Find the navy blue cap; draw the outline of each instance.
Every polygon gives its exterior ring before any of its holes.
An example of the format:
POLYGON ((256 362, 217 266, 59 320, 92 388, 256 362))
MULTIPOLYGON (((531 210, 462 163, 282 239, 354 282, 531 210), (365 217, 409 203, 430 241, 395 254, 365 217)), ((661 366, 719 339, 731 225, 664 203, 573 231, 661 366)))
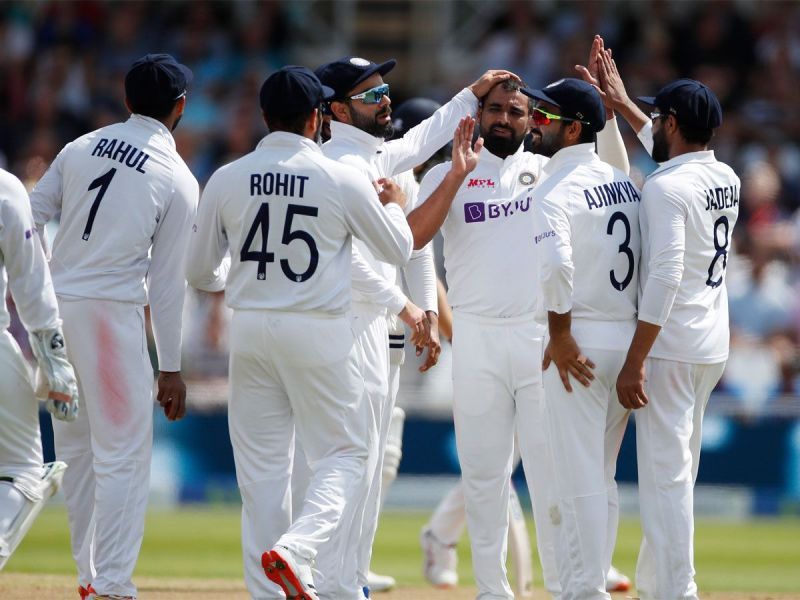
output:
POLYGON ((394 131, 393 138, 397 138, 401 137, 411 129, 426 119, 432 116, 442 105, 431 99, 422 97, 410 98, 404 102, 396 109, 392 111, 392 123, 394 131))
POLYGON ((722 108, 716 96, 707 86, 700 82, 692 79, 684 78, 672 82, 663 87, 654 97, 641 97, 637 98, 640 102, 657 108, 665 115, 670 114, 674 115, 679 123, 704 129, 713 129, 719 127, 722 122, 722 108))
POLYGON ((336 99, 344 99, 352 89, 375 73, 379 73, 382 77, 393 69, 396 64, 396 60, 392 59, 382 63, 374 63, 363 58, 352 56, 347 56, 335 61, 324 64, 317 68, 315 72, 323 84, 333 88, 336 99))
POLYGON ((260 91, 260 105, 267 118, 277 118, 301 114, 309 114, 324 102, 332 97, 333 89, 323 85, 311 70, 303 66, 288 65, 271 74, 264 82, 260 91))
POLYGON ((605 127, 606 119, 606 110, 599 92, 590 84, 582 80, 574 78, 566 78, 549 84, 542 89, 520 88, 522 93, 534 99, 543 101, 560 108, 562 116, 578 120, 584 123, 596 133, 605 127))
POLYGON ((193 78, 193 74, 189 68, 175 60, 171 55, 163 53, 146 54, 134 62, 125 77, 125 94, 131 106, 140 109, 153 109, 158 110, 168 106, 185 94, 193 78))

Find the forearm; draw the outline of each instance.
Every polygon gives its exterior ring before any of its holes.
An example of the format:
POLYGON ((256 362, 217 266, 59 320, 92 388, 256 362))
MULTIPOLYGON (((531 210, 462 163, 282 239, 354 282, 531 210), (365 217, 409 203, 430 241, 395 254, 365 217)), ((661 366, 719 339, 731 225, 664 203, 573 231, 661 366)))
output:
POLYGON ((640 109, 638 107, 633 100, 627 97, 625 99, 614 103, 613 109, 624 118, 634 131, 638 133, 647 122, 649 122, 649 117, 640 109))
POLYGON ((649 353, 661 329, 661 326, 639 320, 637 324, 636 330, 627 354, 626 361, 628 363, 639 365, 643 364, 645 359, 649 353))
POLYGON ((414 238, 414 249, 420 249, 430 242, 443 224, 452 203, 458 190, 464 181, 466 174, 462 175, 451 170, 447 174, 442 182, 425 202, 409 214, 407 219, 414 238))
POLYGON ((613 166, 628 174, 630 170, 630 165, 623 139, 619 130, 616 118, 612 117, 606 121, 606 125, 597 135, 597 148, 598 156, 605 162, 613 166))
POLYGON ((548 326, 551 339, 558 340, 571 336, 571 310, 560 314, 553 311, 548 311, 548 326))

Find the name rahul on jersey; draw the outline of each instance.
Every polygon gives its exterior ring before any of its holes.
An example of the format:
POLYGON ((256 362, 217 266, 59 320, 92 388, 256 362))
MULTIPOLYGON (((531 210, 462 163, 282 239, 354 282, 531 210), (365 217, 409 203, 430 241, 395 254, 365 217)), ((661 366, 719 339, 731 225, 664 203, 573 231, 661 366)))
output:
POLYGON ((150 155, 134 146, 125 142, 124 140, 101 138, 92 151, 91 155, 100 157, 109 158, 121 164, 134 169, 138 172, 145 174, 144 166, 150 155))

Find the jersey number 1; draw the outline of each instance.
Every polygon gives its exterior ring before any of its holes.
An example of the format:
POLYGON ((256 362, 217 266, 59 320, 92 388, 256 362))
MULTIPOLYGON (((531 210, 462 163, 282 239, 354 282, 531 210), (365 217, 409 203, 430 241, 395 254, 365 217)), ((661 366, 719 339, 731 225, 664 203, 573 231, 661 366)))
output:
MULTIPOLYGON (((309 247, 309 264, 304 272, 298 273, 292 270, 287 259, 280 259, 281 269, 286 277, 292 281, 303 282, 307 280, 313 275, 317 268, 319 260, 319 254, 315 240, 307 231, 300 229, 292 230, 292 222, 295 215, 302 215, 312 217, 317 217, 319 208, 292 204, 288 204, 281 243, 286 246, 296 239, 303 242, 309 247)), ((257 262, 257 279, 266 280, 266 264, 276 261, 274 253, 267 251, 267 245, 269 225, 269 203, 262 203, 250 228, 240 252, 240 262, 253 261, 257 262), (250 250, 258 231, 261 235, 261 245, 260 250, 250 250)))
POLYGON ((88 240, 90 235, 98 208, 116 172, 116 168, 111 168, 109 171, 92 181, 88 188, 89 191, 100 188, 94 201, 90 209, 89 215, 82 237, 84 241, 88 240))

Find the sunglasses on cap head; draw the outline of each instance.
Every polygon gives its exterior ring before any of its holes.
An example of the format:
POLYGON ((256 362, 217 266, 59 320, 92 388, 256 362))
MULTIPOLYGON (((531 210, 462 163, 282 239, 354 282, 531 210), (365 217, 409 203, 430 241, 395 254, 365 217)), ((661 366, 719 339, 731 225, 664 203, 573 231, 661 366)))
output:
POLYGON ((582 120, 554 114, 546 111, 538 107, 534 107, 533 110, 532 117, 535 125, 549 125, 553 121, 559 121, 572 122, 576 121, 588 125, 589 122, 582 120))
POLYGON ((350 100, 359 100, 365 104, 379 104, 384 96, 389 96, 389 84, 383 84, 349 97, 350 100))

